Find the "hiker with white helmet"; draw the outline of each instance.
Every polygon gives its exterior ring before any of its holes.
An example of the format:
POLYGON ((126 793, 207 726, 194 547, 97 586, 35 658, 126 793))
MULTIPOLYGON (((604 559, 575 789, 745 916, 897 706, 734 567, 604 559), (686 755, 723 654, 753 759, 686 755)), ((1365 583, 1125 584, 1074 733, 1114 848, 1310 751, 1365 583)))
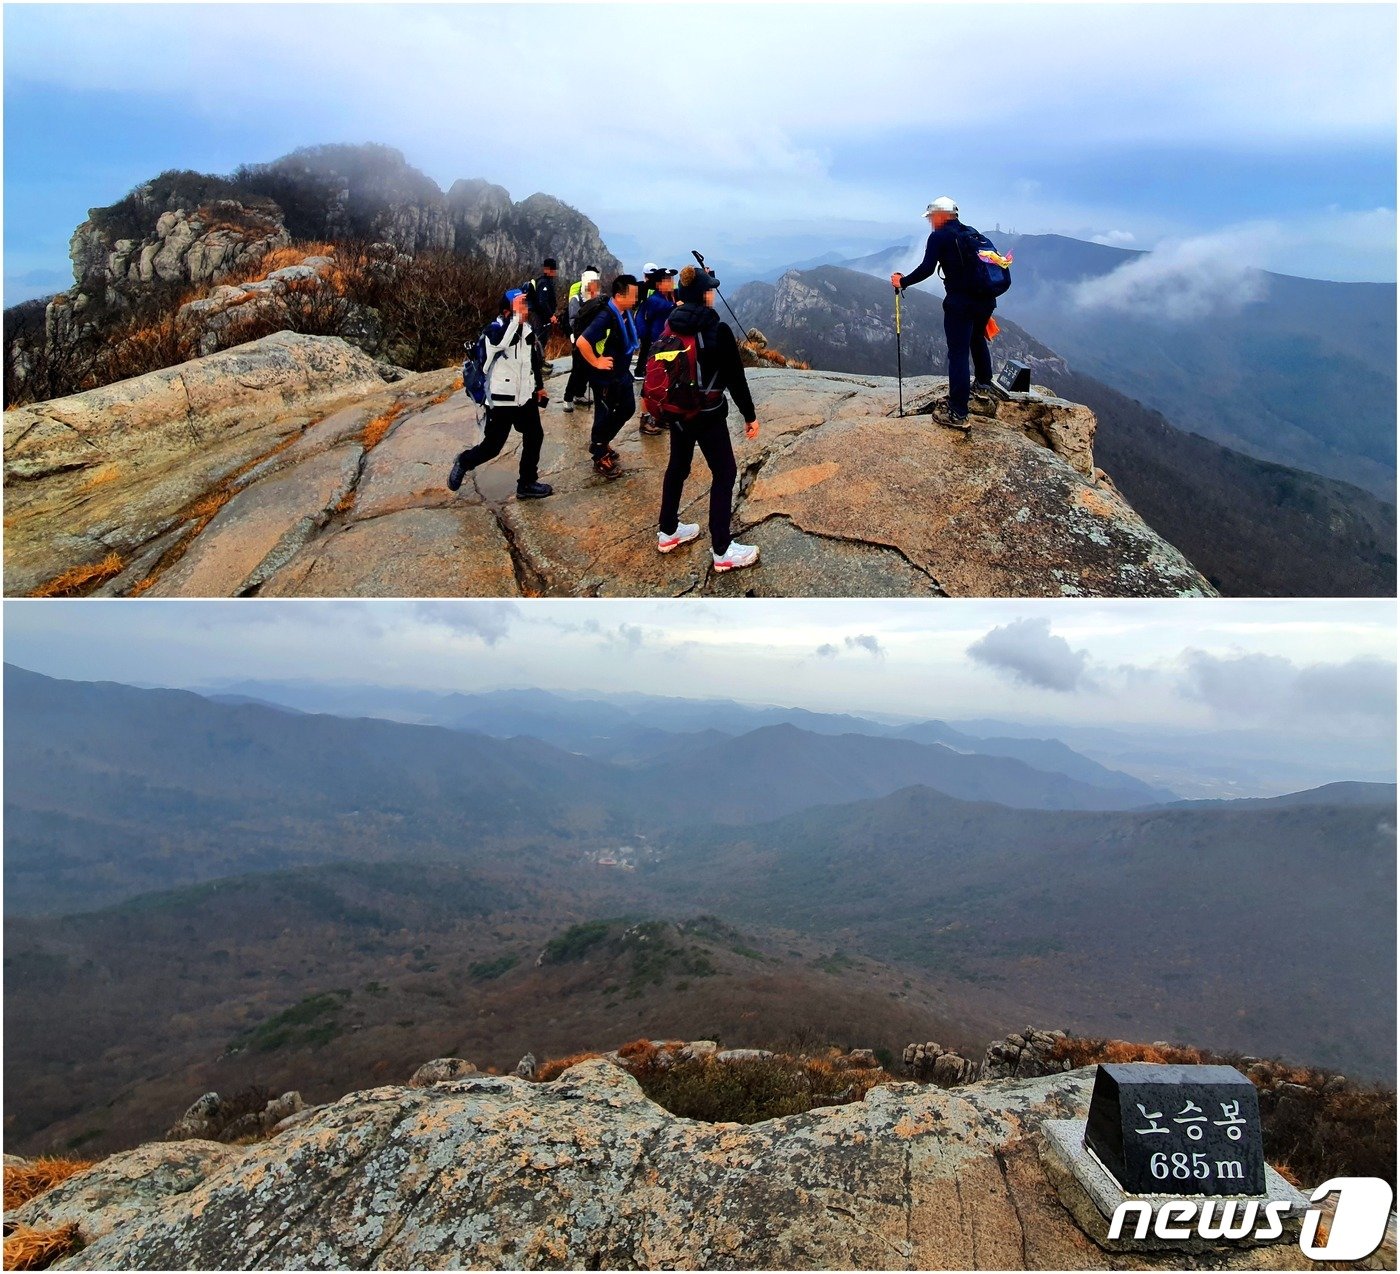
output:
POLYGON ((890 282, 897 291, 913 286, 941 270, 945 286, 944 325, 948 351, 948 396, 946 406, 930 411, 938 422, 970 433, 968 414, 973 386, 969 382, 969 359, 974 369, 978 393, 992 393, 992 367, 986 332, 998 298, 1010 285, 1009 258, 1001 256, 989 240, 977 230, 960 222, 957 202, 944 195, 927 204, 925 214, 931 229, 922 263, 908 274, 892 273, 890 282))
POLYGON ((600 294, 601 280, 599 271, 591 267, 582 272, 581 278, 571 286, 567 302, 567 331, 570 337, 572 356, 570 371, 563 395, 562 409, 566 413, 573 412, 576 400, 580 405, 588 405, 592 400, 587 396, 588 368, 574 341, 580 330, 579 317, 581 309, 600 294))

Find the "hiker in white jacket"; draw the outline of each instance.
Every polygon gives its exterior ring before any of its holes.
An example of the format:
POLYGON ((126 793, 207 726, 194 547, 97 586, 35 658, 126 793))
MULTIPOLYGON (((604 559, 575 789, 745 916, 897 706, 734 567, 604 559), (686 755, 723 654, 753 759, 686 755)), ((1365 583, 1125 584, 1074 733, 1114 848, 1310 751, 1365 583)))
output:
POLYGON ((553 494, 553 487, 538 480, 538 464, 544 435, 539 410, 549 405, 543 382, 544 360, 541 343, 528 319, 528 302, 523 290, 513 289, 503 295, 500 314, 485 331, 486 416, 482 441, 457 455, 446 485, 457 492, 467 473, 501 453, 513 427, 522 437, 517 493, 518 499, 539 499, 553 494))

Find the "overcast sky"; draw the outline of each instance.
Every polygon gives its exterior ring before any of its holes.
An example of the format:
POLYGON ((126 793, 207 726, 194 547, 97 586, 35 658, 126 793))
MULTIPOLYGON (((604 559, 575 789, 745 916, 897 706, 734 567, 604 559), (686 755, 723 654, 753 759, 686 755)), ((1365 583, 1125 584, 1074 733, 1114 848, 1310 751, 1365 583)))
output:
POLYGON ((1295 735, 1372 739, 1389 748, 1395 737, 1395 603, 1386 601, 1298 601, 961 601, 945 605, 901 602, 763 601, 303 602, 7 601, 4 606, 6 660, 54 676, 190 687, 246 678, 332 680, 466 692, 515 687, 716 697, 813 709, 948 718, 997 717, 1014 721, 1223 729, 1267 727, 1295 735))
POLYGON ((4 11, 5 303, 68 286, 67 239, 90 205, 105 205, 167 167, 223 172, 312 143, 377 141, 395 146, 445 188, 457 177, 485 176, 519 197, 545 190, 584 210, 630 268, 650 258, 676 263, 699 247, 728 281, 830 251, 856 256, 922 232, 921 210, 934 195, 952 194, 971 223, 1150 247, 1208 235, 1251 264, 1316 278, 1395 280, 1396 8, 1392 5, 869 5, 650 3, 638 5, 8 5, 4 11))

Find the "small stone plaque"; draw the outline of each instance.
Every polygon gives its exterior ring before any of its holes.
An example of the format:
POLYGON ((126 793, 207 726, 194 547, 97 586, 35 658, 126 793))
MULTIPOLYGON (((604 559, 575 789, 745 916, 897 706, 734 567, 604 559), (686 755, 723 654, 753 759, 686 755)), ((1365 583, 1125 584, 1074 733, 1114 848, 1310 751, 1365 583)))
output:
POLYGON ((1083 1142, 1126 1193, 1134 1194, 1165 1194, 1185 1196, 1261 1196, 1265 1187, 1261 1124, 1256 1091, 1250 1080, 1233 1067, 1221 1066, 1128 1063, 1098 1065, 1083 1142))
POLYGON ((1009 393, 1029 393, 1031 389, 1031 368, 1026 364, 1009 358, 994 378, 995 384, 1003 391, 1009 393))

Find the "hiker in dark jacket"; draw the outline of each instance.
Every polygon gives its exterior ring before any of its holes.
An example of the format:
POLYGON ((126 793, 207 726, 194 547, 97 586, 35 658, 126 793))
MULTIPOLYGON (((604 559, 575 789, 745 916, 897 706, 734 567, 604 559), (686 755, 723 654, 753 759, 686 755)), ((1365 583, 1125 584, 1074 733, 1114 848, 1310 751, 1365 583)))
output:
POLYGON ((968 416, 972 387, 969 383, 969 358, 974 366, 977 392, 990 392, 992 379, 992 364, 985 331, 996 305, 995 297, 975 296, 968 291, 967 267, 957 242, 963 229, 956 202, 944 195, 928 205, 925 214, 931 226, 923 261, 910 274, 893 273, 890 280, 895 289, 906 289, 932 276, 940 268, 945 284, 944 323, 948 354, 948 396, 946 408, 932 411, 937 422, 969 432, 968 416))
POLYGON ((588 365, 584 360, 575 341, 580 332, 579 316, 582 308, 598 296, 601 284, 599 272, 591 268, 584 271, 579 282, 571 288, 567 304, 567 319, 572 354, 571 367, 564 392, 562 406, 564 413, 573 413, 576 399, 580 405, 589 405, 592 401, 585 393, 588 383, 588 365))
MULTIPOLYGON (((651 346, 660 335, 675 306, 674 281, 677 271, 673 269, 657 267, 649 277, 654 290, 639 307, 636 320, 640 345, 636 358, 635 379, 644 379, 646 362, 651 346)), ((651 416, 643 412, 640 424, 640 432, 650 435, 658 435, 664 432, 664 427, 652 420, 651 416)))
POLYGON ((528 299, 522 290, 514 289, 502 296, 499 316, 485 329, 486 414, 482 441, 457 455, 446 484, 454 492, 459 489, 467 473, 501 453, 513 427, 522 437, 517 489, 517 499, 538 499, 553 495, 553 487, 538 480, 538 465, 543 439, 539 410, 549 404, 543 383, 542 341, 528 321, 528 299))
MULTIPOLYGON (((684 486, 698 445, 712 475, 709 514, 713 569, 718 573, 757 564, 759 549, 731 539, 730 531, 733 492, 737 468, 727 423, 728 404, 722 391, 715 404, 689 423, 666 420, 671 432, 670 460, 663 479, 657 548, 663 554, 699 537, 699 525, 679 523, 679 510, 684 486)), ((700 343, 698 360, 700 384, 703 389, 727 391, 745 421, 746 438, 756 439, 760 430, 734 333, 713 308, 718 279, 706 272, 689 265, 680 272, 677 294, 681 303, 670 312, 669 323, 672 334, 696 336, 700 343)))
POLYGON ((524 290, 528 299, 530 322, 538 336, 542 348, 548 340, 551 330, 557 326, 557 301, 554 281, 557 274, 557 261, 549 256, 543 261, 540 275, 526 283, 524 290))
POLYGON ((631 312, 636 300, 637 279, 624 273, 613 280, 609 300, 588 323, 575 342, 588 366, 594 398, 594 418, 589 447, 595 471, 606 478, 615 478, 621 474, 620 457, 610 444, 634 413, 636 405, 630 361, 637 350, 638 340, 631 312))

